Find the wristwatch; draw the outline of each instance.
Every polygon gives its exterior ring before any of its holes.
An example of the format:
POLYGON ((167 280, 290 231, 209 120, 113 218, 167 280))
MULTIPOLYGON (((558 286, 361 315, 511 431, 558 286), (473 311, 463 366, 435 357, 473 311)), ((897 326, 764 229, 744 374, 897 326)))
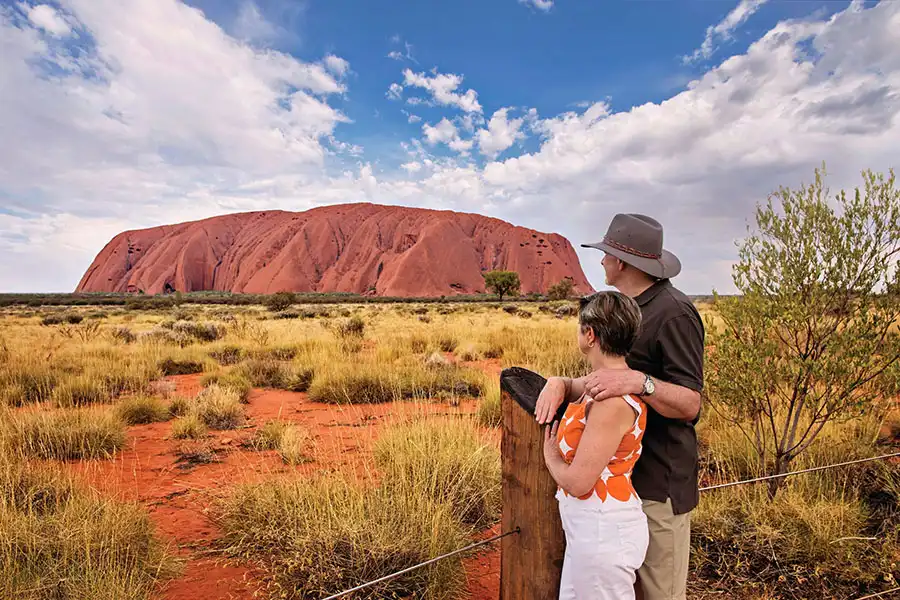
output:
POLYGON ((652 395, 655 391, 655 385, 653 380, 650 376, 645 374, 645 379, 643 385, 642 395, 647 396, 652 395))

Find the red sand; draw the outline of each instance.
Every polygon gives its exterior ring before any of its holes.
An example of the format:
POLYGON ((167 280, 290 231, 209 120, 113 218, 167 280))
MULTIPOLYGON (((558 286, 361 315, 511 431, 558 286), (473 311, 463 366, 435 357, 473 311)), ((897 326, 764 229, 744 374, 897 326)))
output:
MULTIPOLYGON (((172 423, 161 423, 130 427, 129 446, 113 460, 73 463, 71 467, 104 493, 146 506, 162 538, 171 542, 185 562, 183 571, 179 577, 163 584, 154 600, 251 600, 259 582, 259 575, 246 565, 230 563, 217 559, 211 544, 220 533, 210 518, 210 506, 234 484, 257 480, 292 470, 312 474, 326 464, 343 472, 363 472, 371 466, 368 457, 372 441, 385 422, 422 411, 432 414, 472 413, 476 405, 472 400, 454 408, 445 403, 336 406, 311 403, 304 394, 273 390, 254 390, 246 409, 251 426, 238 431, 213 431, 204 442, 185 442, 167 439, 172 423), (275 452, 259 452, 241 448, 241 441, 252 436, 255 428, 273 417, 295 422, 314 434, 315 461, 295 467, 285 466, 275 452), (213 451, 216 462, 197 465, 178 465, 178 451, 199 449, 213 451)), ((465 559, 468 599, 473 600, 496 600, 499 596, 499 546, 497 542, 465 559)), ((199 391, 198 376, 174 376, 178 395, 192 395, 199 391)), ((491 372, 500 372, 495 360, 478 365, 491 372)), ((483 533, 480 540, 496 533, 496 527, 483 533)))
POLYGON ((171 291, 215 290, 248 293, 271 293, 285 290, 301 292, 346 292, 404 297, 468 294, 484 292, 483 271, 500 269, 516 271, 520 276, 522 293, 543 292, 567 276, 572 278, 577 294, 592 292, 574 249, 567 239, 555 233, 543 233, 480 215, 360 203, 322 207, 303 212, 270 211, 225 215, 194 222, 124 232, 114 237, 99 253, 79 283, 76 292, 144 292, 151 295, 171 291))

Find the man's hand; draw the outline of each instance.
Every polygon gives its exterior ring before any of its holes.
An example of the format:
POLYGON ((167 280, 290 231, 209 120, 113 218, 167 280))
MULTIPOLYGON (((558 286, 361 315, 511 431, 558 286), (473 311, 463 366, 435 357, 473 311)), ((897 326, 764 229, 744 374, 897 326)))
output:
POLYGON ((645 377, 642 373, 629 369, 599 369, 585 377, 585 393, 596 401, 601 401, 609 398, 627 395, 640 395, 643 391, 643 385, 645 377))
POLYGON ((540 424, 550 423, 556 412, 566 398, 566 385, 564 379, 557 377, 551 377, 546 383, 539 396, 535 408, 535 419, 540 424))
POLYGON ((545 426, 543 449, 545 463, 549 468, 556 463, 565 462, 565 459, 561 456, 557 442, 558 421, 554 421, 552 425, 545 426))

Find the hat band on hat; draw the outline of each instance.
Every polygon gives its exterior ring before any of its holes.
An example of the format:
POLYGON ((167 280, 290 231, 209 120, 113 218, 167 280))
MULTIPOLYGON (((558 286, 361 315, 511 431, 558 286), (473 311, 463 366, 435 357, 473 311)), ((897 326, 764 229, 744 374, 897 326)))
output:
POLYGON ((607 237, 604 237, 603 243, 624 252, 644 258, 653 259, 657 260, 661 258, 661 254, 656 254, 643 252, 620 243, 607 237))

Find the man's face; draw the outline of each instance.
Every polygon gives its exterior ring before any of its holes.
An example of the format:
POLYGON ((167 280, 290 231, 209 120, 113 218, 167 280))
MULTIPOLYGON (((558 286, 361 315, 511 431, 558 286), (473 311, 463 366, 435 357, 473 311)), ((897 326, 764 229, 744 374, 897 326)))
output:
POLYGON ((621 272, 621 262, 615 257, 609 254, 605 253, 601 263, 604 268, 606 284, 611 286, 615 286, 621 272))

